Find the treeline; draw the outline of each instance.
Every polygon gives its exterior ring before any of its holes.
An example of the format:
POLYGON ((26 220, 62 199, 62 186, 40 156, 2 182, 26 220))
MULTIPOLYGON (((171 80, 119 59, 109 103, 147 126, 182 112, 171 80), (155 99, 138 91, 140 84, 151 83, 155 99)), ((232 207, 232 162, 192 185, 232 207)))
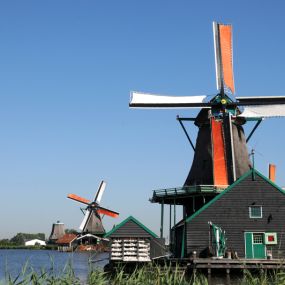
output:
POLYGON ((0 242, 0 248, 16 248, 25 246, 25 242, 29 240, 36 239, 43 240, 44 242, 45 238, 45 234, 43 233, 29 234, 31 233, 17 233, 15 236, 10 239, 1 239, 0 242))

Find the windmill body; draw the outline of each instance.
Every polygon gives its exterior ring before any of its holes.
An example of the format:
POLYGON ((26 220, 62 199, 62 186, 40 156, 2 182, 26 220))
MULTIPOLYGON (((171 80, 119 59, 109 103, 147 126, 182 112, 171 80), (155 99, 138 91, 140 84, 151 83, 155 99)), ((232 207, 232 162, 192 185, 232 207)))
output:
POLYGON ((248 154, 244 132, 241 122, 230 120, 229 115, 217 120, 214 118, 209 118, 208 110, 202 109, 195 120, 195 125, 199 128, 195 146, 194 156, 191 168, 188 176, 184 184, 185 186, 198 185, 207 185, 226 186, 231 183, 250 169, 250 162, 248 158, 248 154))
MULTIPOLYGON (((285 116, 285 96, 249 97, 235 97, 234 75, 233 69, 232 26, 213 22, 216 71, 217 95, 210 97, 205 95, 193 96, 164 96, 132 91, 129 107, 134 108, 165 108, 188 109, 199 108, 201 112, 194 118, 177 118, 185 131, 183 121, 193 121, 198 128, 198 132, 195 147, 190 140, 194 152, 194 157, 190 171, 182 187, 154 191, 151 201, 162 204, 179 205, 184 205, 184 220, 216 196, 222 191, 251 169, 247 146, 247 142, 261 121, 265 118, 285 116), (255 127, 246 139, 243 127, 248 121, 255 121, 255 127)), ((161 238, 163 234, 163 220, 161 226, 161 238)), ((178 223, 176 229, 180 228, 178 223)))

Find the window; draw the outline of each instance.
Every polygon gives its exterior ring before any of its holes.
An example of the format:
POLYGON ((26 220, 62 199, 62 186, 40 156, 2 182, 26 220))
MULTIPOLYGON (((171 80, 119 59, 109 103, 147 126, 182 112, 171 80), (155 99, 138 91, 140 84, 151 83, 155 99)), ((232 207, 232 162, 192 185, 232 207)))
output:
POLYGON ((249 214, 250 218, 262 218, 262 206, 250 206, 249 209, 249 214))
POLYGON ((253 244, 263 244, 263 234, 261 233, 253 233, 253 244))

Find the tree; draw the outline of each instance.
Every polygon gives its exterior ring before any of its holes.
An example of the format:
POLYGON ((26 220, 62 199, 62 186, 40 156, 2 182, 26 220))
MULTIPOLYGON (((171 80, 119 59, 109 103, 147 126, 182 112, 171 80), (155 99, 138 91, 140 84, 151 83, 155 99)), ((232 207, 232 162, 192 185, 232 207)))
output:
POLYGON ((25 243, 25 241, 35 239, 45 240, 45 234, 43 233, 32 234, 28 233, 18 233, 13 237, 11 238, 10 242, 14 243, 16 245, 24 245, 25 243))
POLYGON ((77 236, 78 232, 74 229, 65 229, 65 233, 68 234, 76 234, 77 236))
POLYGON ((24 233, 17 233, 10 241, 16 245, 24 245, 25 241, 23 234, 24 233))

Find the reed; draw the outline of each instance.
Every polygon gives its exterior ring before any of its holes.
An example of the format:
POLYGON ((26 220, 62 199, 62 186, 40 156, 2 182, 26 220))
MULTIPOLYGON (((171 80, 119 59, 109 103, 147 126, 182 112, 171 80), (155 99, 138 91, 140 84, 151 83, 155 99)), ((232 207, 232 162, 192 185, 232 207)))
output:
POLYGON ((178 265, 174 266, 171 266, 146 265, 141 267, 136 267, 130 271, 123 267, 118 267, 115 272, 111 276, 106 274, 99 271, 92 271, 89 275, 89 285, 143 285, 190 285, 188 284, 197 285, 206 285, 208 284, 207 280, 205 276, 196 274, 190 277, 185 275, 185 271, 181 269, 178 265))
MULTIPOLYGON (((194 278, 190 279, 186 277, 184 271, 180 270, 178 265, 174 267, 166 266, 162 267, 155 265, 146 265, 141 267, 137 267, 132 270, 127 272, 126 268, 120 267, 112 274, 110 274, 98 269, 91 269, 87 277, 86 284, 91 285, 184 285, 188 284, 199 285, 206 285, 205 280, 198 276, 194 278)), ((51 265, 49 269, 42 269, 38 272, 30 265, 29 261, 26 262, 19 273, 15 277, 10 273, 6 265, 6 272, 5 279, 0 282, 1 285, 63 285, 76 285, 83 284, 75 275, 74 271, 70 262, 66 264, 62 270, 58 270, 55 266, 53 261, 51 258, 51 265)))
POLYGON ((258 272, 252 273, 251 272, 246 270, 245 272, 244 270, 244 276, 240 284, 243 285, 285 285, 285 272, 280 270, 276 270, 269 273, 265 270, 259 270, 258 272))
MULTIPOLYGON (((187 285, 207 285, 208 283, 207 278, 201 274, 194 274, 188 277, 182 269, 178 265, 174 266, 169 266, 147 265, 139 267, 136 267, 129 271, 123 267, 118 267, 113 274, 103 272, 102 270, 90 268, 90 271, 84 283, 77 278, 72 267, 72 263, 68 262, 63 269, 59 270, 55 266, 52 259, 50 269, 43 269, 37 271, 31 267, 28 261, 24 264, 21 271, 16 276, 12 276, 9 272, 6 264, 6 271, 5 280, 0 281, 0 285, 83 285, 81 284, 90 285, 187 285)), ((285 272, 278 270, 269 273, 263 270, 253 273, 249 271, 245 271, 243 276, 238 284, 245 285, 285 285, 285 272)))

